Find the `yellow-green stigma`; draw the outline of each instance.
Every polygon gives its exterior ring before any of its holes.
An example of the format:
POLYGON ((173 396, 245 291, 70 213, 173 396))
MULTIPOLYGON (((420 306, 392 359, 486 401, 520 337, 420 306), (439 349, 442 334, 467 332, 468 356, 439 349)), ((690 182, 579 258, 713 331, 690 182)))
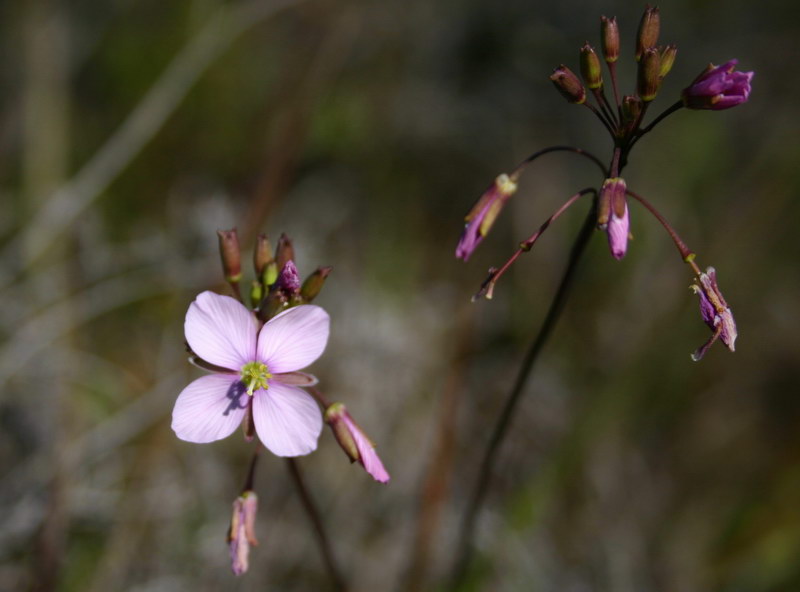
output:
POLYGON ((254 361, 246 364, 241 368, 241 380, 247 387, 246 391, 248 395, 252 396, 255 390, 261 388, 268 389, 268 380, 272 378, 272 374, 268 370, 266 364, 254 361))

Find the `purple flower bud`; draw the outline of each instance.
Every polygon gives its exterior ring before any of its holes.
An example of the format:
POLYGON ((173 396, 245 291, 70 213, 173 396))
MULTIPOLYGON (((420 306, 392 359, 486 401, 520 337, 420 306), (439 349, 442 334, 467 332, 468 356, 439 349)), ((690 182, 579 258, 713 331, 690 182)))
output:
POLYGON ((467 261, 473 252, 489 231, 506 201, 514 194, 517 188, 516 180, 505 174, 501 174, 496 179, 492 186, 487 189, 475 204, 465 218, 467 223, 456 248, 456 257, 467 261))
POLYGON ((629 233, 629 214, 627 206, 626 193, 627 188, 624 179, 618 177, 605 180, 601 189, 598 206, 598 227, 607 231, 608 240, 612 256, 618 260, 622 259, 626 253, 629 233))
POLYGON ((748 100, 751 89, 750 82, 754 74, 753 72, 739 72, 734 70, 738 60, 733 59, 720 66, 709 65, 682 93, 682 99, 685 106, 690 109, 702 109, 721 110, 736 106, 748 100))
POLYGON ((274 289, 281 292, 287 297, 299 293, 301 286, 300 278, 296 267, 292 260, 288 260, 283 266, 274 286, 274 289))
POLYGON ((257 510, 257 497, 254 491, 245 491, 233 502, 233 511, 230 528, 228 535, 228 540, 233 572, 237 576, 247 572, 249 565, 249 550, 251 545, 258 545, 254 532, 255 519, 257 510))
POLYGON ((376 452, 374 445, 352 418, 342 403, 334 403, 328 407, 324 416, 325 420, 331 427, 338 442, 352 462, 358 461, 369 474, 378 482, 386 483, 391 479, 376 452))
POLYGON ((699 361, 714 342, 719 338, 730 351, 735 351, 734 343, 737 337, 737 329, 732 313, 720 291, 716 279, 716 273, 714 267, 708 267, 706 273, 699 274, 691 288, 700 297, 700 311, 702 319, 714 333, 710 339, 693 353, 691 358, 695 361, 699 361))

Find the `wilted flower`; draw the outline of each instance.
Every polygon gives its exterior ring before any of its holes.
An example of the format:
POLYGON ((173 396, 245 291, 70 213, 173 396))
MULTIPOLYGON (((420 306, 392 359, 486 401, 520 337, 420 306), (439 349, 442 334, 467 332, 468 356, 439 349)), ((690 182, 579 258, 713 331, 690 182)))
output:
POLYGON ((627 205, 626 193, 627 187, 624 179, 617 177, 604 180, 601 190, 598 207, 598 227, 606 230, 612 256, 619 260, 623 258, 626 253, 629 233, 629 213, 627 205))
POLYGON ((696 361, 700 360, 712 344, 719 338, 731 351, 735 351, 734 343, 737 337, 737 328, 731 311, 724 299, 717 284, 715 271, 714 267, 708 267, 706 273, 700 273, 695 282, 691 287, 700 298, 700 310, 703 320, 714 333, 707 342, 692 354, 692 359, 696 361))
POLYGON ((714 67, 711 63, 682 93, 683 104, 690 109, 702 109, 721 110, 736 106, 748 100, 751 89, 750 82, 754 74, 753 72, 739 72, 734 70, 738 60, 734 59, 722 65, 714 67))
POLYGON ((505 174, 501 174, 496 179, 492 186, 488 188, 478 200, 464 219, 467 223, 456 248, 456 257, 466 261, 488 233, 504 204, 516 191, 517 185, 514 179, 505 174))
POLYGON ((206 443, 224 438, 232 433, 243 420, 247 409, 251 408, 257 434, 266 447, 278 456, 298 456, 314 451, 322 426, 321 414, 315 399, 297 386, 309 386, 317 382, 313 376, 298 371, 315 361, 325 349, 329 333, 329 315, 316 305, 303 305, 292 308, 272 318, 259 331, 257 319, 236 299, 206 291, 200 294, 190 306, 185 319, 185 337, 192 351, 207 364, 216 367, 215 373, 199 378, 182 390, 173 409, 172 427, 178 437, 189 442, 206 443))
POLYGON ((255 492, 249 490, 242 493, 233 503, 233 511, 230 528, 228 534, 228 539, 232 568, 235 575, 241 575, 247 571, 249 566, 249 547, 258 545, 254 530, 257 507, 257 497, 255 492))
POLYGON ((390 477, 375 450, 375 446, 354 421, 342 403, 334 403, 325 411, 325 420, 331 427, 337 440, 352 462, 358 461, 375 480, 386 484, 390 477))

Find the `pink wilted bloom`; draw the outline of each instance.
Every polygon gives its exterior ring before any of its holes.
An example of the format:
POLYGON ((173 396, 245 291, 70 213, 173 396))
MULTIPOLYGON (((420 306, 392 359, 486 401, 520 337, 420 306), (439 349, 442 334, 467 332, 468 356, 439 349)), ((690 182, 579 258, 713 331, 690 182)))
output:
POLYGON ((683 104, 690 109, 701 109, 722 110, 736 106, 748 100, 751 89, 750 81, 755 73, 751 72, 739 72, 734 70, 738 60, 733 59, 722 65, 714 67, 711 63, 682 93, 683 104))
POLYGON ((467 261, 473 252, 488 233, 506 201, 516 192, 517 186, 516 181, 504 173, 497 177, 495 181, 483 194, 474 205, 465 218, 466 224, 456 249, 456 257, 467 261))
POLYGON ((375 480, 382 483, 388 483, 390 477, 375 450, 375 446, 354 421, 342 403, 334 403, 328 407, 325 413, 325 420, 331 427, 338 442, 352 462, 358 461, 375 480))
POLYGON ((626 184, 624 179, 618 177, 605 180, 601 189, 598 207, 598 227, 606 230, 612 256, 618 260, 622 259, 626 253, 629 234, 629 214, 626 197, 626 184))
POLYGON ((325 349, 329 333, 329 315, 316 305, 301 305, 282 312, 270 320, 259 330, 257 321, 251 312, 235 299, 207 291, 200 294, 190 306, 185 319, 185 337, 192 351, 214 369, 214 373, 197 379, 181 391, 173 410, 172 427, 178 437, 189 442, 206 443, 228 437, 241 423, 250 407, 256 431, 263 444, 277 456, 296 456, 310 453, 315 449, 322 426, 321 414, 315 399, 297 386, 309 386, 316 383, 314 376, 297 371, 315 361, 325 349))
POLYGON ((249 547, 258 545, 254 530, 257 507, 257 497, 254 491, 245 491, 233 502, 233 512, 228 537, 232 568, 235 575, 241 575, 247 571, 249 566, 249 547))
POLYGON ((699 275, 695 283, 691 286, 694 292, 700 297, 700 310, 703 320, 714 333, 710 339, 693 353, 691 358, 695 361, 699 361, 714 342, 719 338, 731 351, 735 351, 734 343, 737 337, 737 328, 731 311, 724 299, 717 284, 715 271, 714 267, 709 267, 706 272, 699 275))

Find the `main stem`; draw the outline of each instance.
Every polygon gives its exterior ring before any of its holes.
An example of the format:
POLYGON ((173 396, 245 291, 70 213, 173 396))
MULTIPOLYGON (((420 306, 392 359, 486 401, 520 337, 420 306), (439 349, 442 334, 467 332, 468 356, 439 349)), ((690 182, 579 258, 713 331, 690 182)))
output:
POLYGON ((539 331, 526 354, 493 432, 480 466, 478 476, 462 521, 457 542, 458 546, 455 564, 451 577, 449 589, 454 591, 458 589, 464 580, 472 555, 472 540, 477 518, 489 486, 496 457, 510 426, 511 420, 528 378, 543 348, 551 335, 568 297, 579 261, 584 253, 596 223, 596 199, 572 247, 567 267, 541 327, 539 331))
POLYGON ((306 485, 296 459, 287 457, 286 462, 288 470, 301 499, 304 508, 312 524, 320 550, 334 590, 338 592, 346 592, 347 587, 334 557, 331 544, 324 527, 319 511, 314 502, 306 485))

